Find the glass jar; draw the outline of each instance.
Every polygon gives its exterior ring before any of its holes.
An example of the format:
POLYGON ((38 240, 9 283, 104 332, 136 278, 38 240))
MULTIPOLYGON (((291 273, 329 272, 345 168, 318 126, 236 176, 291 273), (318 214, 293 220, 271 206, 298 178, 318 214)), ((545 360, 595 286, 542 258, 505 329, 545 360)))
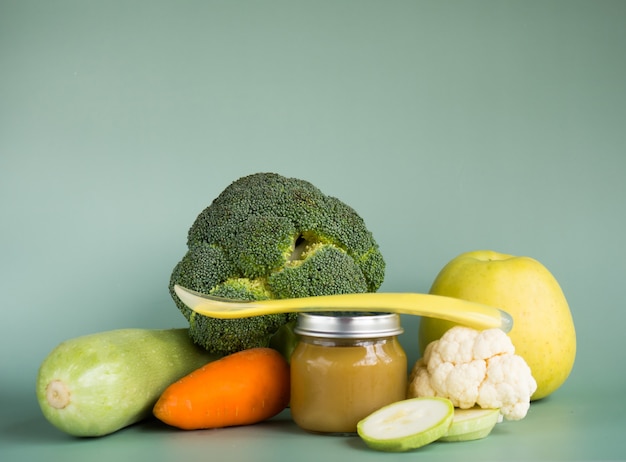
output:
POLYGON ((357 423, 363 418, 385 405, 405 399, 407 382, 407 357, 397 338, 403 331, 398 314, 356 314, 348 316, 344 315, 324 314, 299 314, 295 331, 300 338, 291 358, 291 400, 290 405, 292 417, 298 426, 311 432, 341 434, 355 434, 357 423))

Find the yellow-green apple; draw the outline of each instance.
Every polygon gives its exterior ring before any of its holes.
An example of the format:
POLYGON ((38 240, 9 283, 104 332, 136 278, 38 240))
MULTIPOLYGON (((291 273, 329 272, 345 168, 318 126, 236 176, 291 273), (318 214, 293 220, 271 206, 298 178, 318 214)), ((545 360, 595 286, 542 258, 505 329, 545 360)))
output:
MULTIPOLYGON (((453 297, 499 307, 513 316, 513 327, 509 334, 518 355, 523 356, 539 386, 531 399, 538 400, 551 394, 565 382, 573 368, 576 352, 576 337, 574 323, 567 300, 557 280, 543 264, 530 257, 508 255, 488 250, 479 250, 464 253, 454 258, 439 272, 432 285, 429 293, 453 297)), ((419 346, 422 352, 427 344, 437 339, 454 324, 437 318, 421 318, 419 330, 419 346)))

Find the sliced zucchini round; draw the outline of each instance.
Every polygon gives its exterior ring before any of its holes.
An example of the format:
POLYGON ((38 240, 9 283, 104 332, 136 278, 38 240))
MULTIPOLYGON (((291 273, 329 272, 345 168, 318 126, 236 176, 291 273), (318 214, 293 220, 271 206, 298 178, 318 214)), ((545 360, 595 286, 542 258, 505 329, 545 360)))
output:
POLYGON ((454 415, 454 408, 450 400, 442 398, 428 397, 419 397, 400 401, 386 406, 374 412, 359 422, 357 426, 357 433, 368 446, 377 450, 393 452, 409 451, 426 445, 444 436, 448 431, 454 415))
POLYGON ((501 415, 499 409, 484 409, 477 407, 466 409, 455 409, 454 416, 450 427, 445 435, 440 438, 440 441, 456 442, 459 441, 469 441, 483 438, 489 435, 494 427, 501 419, 501 415))

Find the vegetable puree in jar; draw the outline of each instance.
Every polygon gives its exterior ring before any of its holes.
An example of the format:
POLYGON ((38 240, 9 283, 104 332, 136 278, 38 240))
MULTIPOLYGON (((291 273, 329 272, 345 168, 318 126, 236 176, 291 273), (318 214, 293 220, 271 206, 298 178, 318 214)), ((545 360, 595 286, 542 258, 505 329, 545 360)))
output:
POLYGON ((296 331, 300 336, 299 342, 291 358, 291 409, 292 417, 298 426, 308 431, 339 434, 355 433, 358 421, 385 405, 405 399, 407 382, 407 361, 405 353, 396 336, 402 332, 398 315, 327 316, 306 314, 299 318, 296 331))

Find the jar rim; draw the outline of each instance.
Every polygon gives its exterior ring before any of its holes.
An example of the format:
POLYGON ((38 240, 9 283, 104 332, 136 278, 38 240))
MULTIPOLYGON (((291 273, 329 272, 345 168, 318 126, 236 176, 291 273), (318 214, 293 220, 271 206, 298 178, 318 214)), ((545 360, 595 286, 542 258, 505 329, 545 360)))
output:
POLYGON ((367 313, 355 312, 351 314, 331 312, 327 313, 299 313, 294 331, 297 334, 312 337, 335 338, 374 338, 395 336, 404 332, 398 314, 390 313, 367 313))

